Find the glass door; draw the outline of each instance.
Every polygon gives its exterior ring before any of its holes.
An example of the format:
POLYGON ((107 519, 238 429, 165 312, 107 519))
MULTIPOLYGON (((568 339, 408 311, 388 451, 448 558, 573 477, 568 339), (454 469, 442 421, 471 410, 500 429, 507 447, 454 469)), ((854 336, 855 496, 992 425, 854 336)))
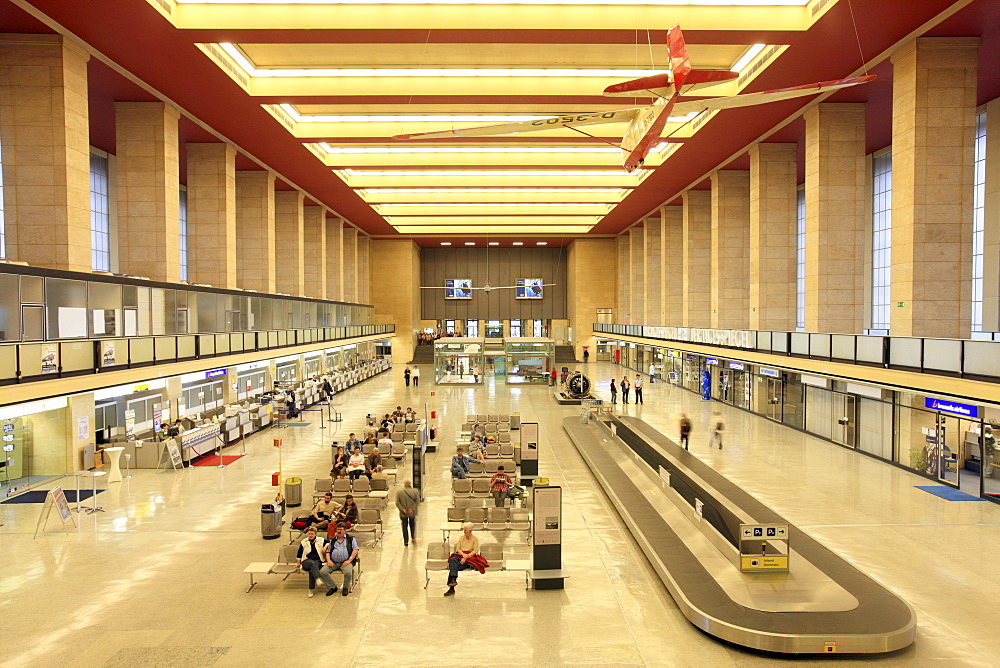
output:
MULTIPOLYGON (((503 324, 501 320, 487 320, 485 328, 485 338, 503 338, 503 324)), ((514 335, 512 331, 512 336, 514 335)))
POLYGON ((833 441, 851 448, 855 447, 856 439, 856 396, 834 392, 832 398, 832 415, 833 423, 831 431, 833 441))
POLYGON ((928 441, 935 440, 928 445, 928 460, 933 459, 933 467, 940 481, 960 488, 964 485, 971 494, 979 495, 979 476, 971 472, 969 476, 961 476, 960 472, 965 462, 965 447, 964 438, 965 432, 973 429, 973 423, 959 418, 938 413, 934 437, 928 437, 928 441))

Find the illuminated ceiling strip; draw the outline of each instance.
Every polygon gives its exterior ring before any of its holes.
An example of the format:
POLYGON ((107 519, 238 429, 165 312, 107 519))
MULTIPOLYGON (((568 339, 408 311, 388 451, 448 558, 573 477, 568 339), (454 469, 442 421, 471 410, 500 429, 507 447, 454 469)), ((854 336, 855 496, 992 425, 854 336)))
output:
POLYGON ((479 188, 428 188, 363 188, 356 191, 362 194, 422 194, 451 193, 485 194, 504 193, 528 193, 551 194, 573 193, 580 192, 606 194, 615 194, 624 195, 630 190, 622 188, 578 188, 574 187, 554 188, 489 188, 485 187, 479 188))
MULTIPOLYGON (((631 176, 619 170, 477 170, 365 170, 345 169, 341 171, 349 175, 361 177, 372 176, 382 177, 390 176, 529 176, 541 177, 553 176, 569 176, 586 177, 603 176, 618 177, 631 176)), ((643 170, 638 170, 631 175, 633 176, 641 174, 643 170)))
POLYGON ((291 4, 329 5, 352 4, 405 4, 440 5, 508 5, 512 4, 535 5, 588 5, 592 4, 638 6, 755 6, 766 7, 789 6, 804 6, 811 0, 436 0, 432 1, 424 0, 174 0, 179 5, 246 4, 268 4, 272 5, 291 4))
POLYGON ((764 44, 754 44, 749 48, 731 69, 734 72, 740 72, 767 46, 764 44))
MULTIPOLYGON (((333 147, 325 142, 320 142, 319 146, 330 155, 395 154, 460 154, 464 153, 481 154, 509 154, 526 153, 543 154, 547 153, 564 154, 583 154, 596 153, 603 154, 607 153, 616 154, 620 153, 621 149, 609 146, 573 147, 536 147, 481 146, 475 147, 464 146, 444 147, 333 147)), ((663 150, 669 143, 661 142, 652 148, 650 153, 657 153, 663 150)))
POLYGON ((442 203, 393 203, 375 204, 380 209, 416 207, 580 207, 607 208, 611 203, 596 203, 592 202, 584 203, 552 203, 548 202, 530 203, 514 202, 474 203, 444 202, 442 203))
POLYGON ((517 69, 505 68, 501 69, 483 68, 430 68, 424 69, 392 68, 342 69, 316 68, 296 69, 258 68, 250 62, 240 49, 231 43, 221 43, 217 45, 224 51, 250 76, 264 78, 287 77, 486 77, 567 77, 632 78, 649 76, 660 73, 662 70, 574 69, 517 69))

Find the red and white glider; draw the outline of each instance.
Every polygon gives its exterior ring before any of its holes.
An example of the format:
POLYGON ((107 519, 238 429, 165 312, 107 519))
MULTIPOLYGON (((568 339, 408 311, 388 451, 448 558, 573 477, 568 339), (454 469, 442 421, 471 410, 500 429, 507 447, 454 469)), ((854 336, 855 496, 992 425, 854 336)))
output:
POLYGON ((653 146, 658 142, 669 117, 709 111, 758 105, 831 91, 869 82, 877 77, 871 75, 819 82, 761 92, 692 101, 678 101, 679 97, 692 95, 695 91, 739 77, 737 72, 718 70, 697 70, 692 68, 680 26, 676 25, 668 31, 667 42, 670 71, 609 86, 603 93, 608 96, 633 96, 640 93, 649 93, 659 98, 651 105, 646 107, 556 116, 528 121, 450 130, 393 136, 394 140, 432 139, 503 135, 608 123, 629 122, 628 127, 619 146, 622 151, 625 171, 631 172, 640 167, 653 146))

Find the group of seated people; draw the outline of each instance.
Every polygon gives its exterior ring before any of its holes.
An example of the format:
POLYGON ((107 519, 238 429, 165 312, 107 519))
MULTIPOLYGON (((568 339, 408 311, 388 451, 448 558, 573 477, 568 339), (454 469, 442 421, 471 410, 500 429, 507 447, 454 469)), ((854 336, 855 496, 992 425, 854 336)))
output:
POLYGON ((391 413, 384 414, 383 418, 379 424, 381 429, 386 430, 390 430, 395 423, 413 423, 417 421, 417 415, 409 406, 404 412, 401 406, 397 406, 395 410, 391 413))
POLYGON ((315 504, 307 520, 307 527, 319 528, 328 530, 328 536, 333 534, 333 531, 338 523, 342 523, 348 528, 358 520, 358 507, 352 494, 346 496, 343 504, 337 503, 333 498, 332 492, 327 492, 322 499, 315 504))
MULTIPOLYGON (((344 446, 338 446, 337 452, 334 456, 331 471, 331 478, 349 478, 354 481, 364 475, 370 480, 378 478, 386 479, 388 475, 384 472, 382 457, 377 445, 366 458, 362 453, 362 445, 357 442, 353 433, 351 433, 347 448, 352 454, 347 454, 344 446), (352 452, 351 447, 352 441, 354 443, 352 452)), ((391 447, 391 440, 388 445, 391 447)), ((379 441, 380 446, 383 441, 379 441)))
MULTIPOLYGON (((490 482, 490 490, 494 498, 496 507, 503 507, 512 483, 510 476, 503 465, 499 465, 490 482)), ((451 470, 453 478, 460 479, 468 479, 469 465, 478 461, 465 455, 463 448, 459 447, 456 454, 452 459, 451 470)))
POLYGON ((487 444, 496 443, 496 434, 487 434, 484 430, 481 425, 477 423, 473 427, 470 433, 469 453, 481 462, 485 462, 486 456, 486 448, 487 444))
POLYGON ((317 535, 316 527, 310 526, 306 532, 306 538, 302 540, 297 553, 297 566, 309 575, 308 597, 313 597, 317 579, 321 579, 327 588, 326 596, 332 596, 338 589, 330 574, 338 570, 343 571, 344 579, 342 588, 342 596, 348 596, 353 579, 353 567, 357 561, 359 550, 357 540, 346 533, 348 527, 346 523, 339 522, 331 526, 335 529, 326 539, 317 535))

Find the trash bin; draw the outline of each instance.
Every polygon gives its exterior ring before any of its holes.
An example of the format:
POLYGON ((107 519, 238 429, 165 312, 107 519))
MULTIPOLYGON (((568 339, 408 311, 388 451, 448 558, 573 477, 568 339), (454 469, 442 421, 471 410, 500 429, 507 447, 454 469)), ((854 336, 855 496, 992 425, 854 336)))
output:
POLYGON ((590 407, 584 407, 581 412, 581 420, 583 425, 587 425, 589 423, 590 411, 590 407))
POLYGON ((275 512, 274 504, 263 504, 261 507, 261 531, 263 539, 274 539, 280 537, 281 533, 282 514, 275 512))
POLYGON ((302 478, 290 477, 285 480, 285 503, 286 507, 297 507, 301 505, 302 501, 302 478))

